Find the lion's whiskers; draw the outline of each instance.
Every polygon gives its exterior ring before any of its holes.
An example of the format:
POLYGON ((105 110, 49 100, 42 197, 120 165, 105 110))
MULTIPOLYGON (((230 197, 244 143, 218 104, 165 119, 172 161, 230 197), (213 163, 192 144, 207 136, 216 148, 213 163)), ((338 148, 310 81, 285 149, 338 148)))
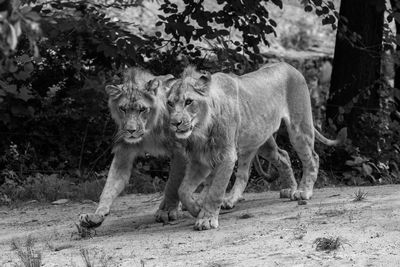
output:
POLYGON ((113 144, 115 144, 119 142, 120 140, 121 142, 121 140, 126 133, 128 131, 124 129, 121 129, 114 135, 113 140, 113 144))

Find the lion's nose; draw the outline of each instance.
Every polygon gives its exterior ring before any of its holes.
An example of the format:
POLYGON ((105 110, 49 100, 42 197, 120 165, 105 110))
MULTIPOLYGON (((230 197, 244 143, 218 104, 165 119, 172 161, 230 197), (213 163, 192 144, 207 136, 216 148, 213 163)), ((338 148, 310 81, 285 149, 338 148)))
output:
POLYGON ((134 134, 136 131, 136 129, 130 129, 126 131, 130 134, 134 134))

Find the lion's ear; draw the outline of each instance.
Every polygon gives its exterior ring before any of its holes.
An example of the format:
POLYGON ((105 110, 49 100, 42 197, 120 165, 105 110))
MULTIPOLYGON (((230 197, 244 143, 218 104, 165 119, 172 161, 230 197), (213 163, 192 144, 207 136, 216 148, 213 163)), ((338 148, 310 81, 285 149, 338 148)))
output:
POLYGON ((147 92, 152 94, 153 95, 157 95, 158 89, 161 83, 161 81, 157 78, 155 78, 153 79, 148 82, 147 82, 146 86, 146 90, 147 92))
POLYGON ((195 89, 199 94, 204 95, 208 94, 210 88, 211 78, 211 74, 209 73, 205 73, 207 74, 202 75, 196 82, 194 86, 195 89))
POLYGON ((120 87, 116 85, 106 85, 105 90, 109 96, 111 98, 115 99, 119 97, 122 93, 122 91, 120 87))
POLYGON ((163 81, 163 86, 166 92, 169 92, 176 80, 176 79, 173 75, 169 74, 167 75, 165 75, 163 81))
POLYGON ((175 80, 176 80, 174 76, 170 74, 166 75, 157 77, 147 83, 146 86, 147 91, 155 95, 159 92, 157 91, 160 90, 160 87, 166 91, 167 92, 169 91, 175 80), (162 83, 162 87, 161 85, 162 83))

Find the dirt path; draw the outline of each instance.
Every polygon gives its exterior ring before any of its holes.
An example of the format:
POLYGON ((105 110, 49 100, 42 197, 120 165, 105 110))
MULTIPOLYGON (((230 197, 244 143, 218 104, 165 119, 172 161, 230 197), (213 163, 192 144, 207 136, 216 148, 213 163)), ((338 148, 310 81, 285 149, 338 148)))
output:
POLYGON ((367 187, 360 188, 368 194, 366 200, 358 202, 352 201, 354 192, 359 188, 351 187, 316 189, 314 198, 305 206, 279 198, 278 192, 271 192, 246 195, 246 200, 242 202, 232 211, 223 211, 220 217, 220 229, 196 233, 192 228, 195 220, 187 214, 175 224, 169 225, 154 222, 153 215, 158 205, 157 195, 129 195, 118 199, 112 214, 93 238, 79 240, 74 234, 76 229, 73 223, 79 213, 95 210, 96 203, 70 203, 56 206, 33 203, 14 209, 0 206, 0 266, 14 266, 18 261, 15 252, 10 249, 10 241, 14 238, 25 238, 30 234, 38 240, 34 248, 41 250, 43 255, 43 266, 84 266, 79 250, 86 247, 92 257, 101 262, 101 254, 111 258, 108 266, 312 266, 400 266, 400 185, 387 186, 367 187), (339 237, 345 240, 343 247, 335 252, 326 253, 316 250, 314 242, 317 237, 339 237))

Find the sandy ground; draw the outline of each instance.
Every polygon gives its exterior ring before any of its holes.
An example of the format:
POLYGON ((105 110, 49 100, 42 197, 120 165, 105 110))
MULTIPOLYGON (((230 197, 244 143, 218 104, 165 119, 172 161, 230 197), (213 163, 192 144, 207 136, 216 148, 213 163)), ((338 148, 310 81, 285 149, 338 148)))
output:
POLYGON ((79 213, 94 211, 96 203, 88 201, 81 203, 70 202, 62 205, 27 203, 17 208, 0 207, 0 266, 15 266, 19 261, 15 252, 10 247, 10 240, 17 238, 26 238, 29 234, 38 240, 34 248, 41 251, 43 256, 42 266, 85 266, 79 252, 80 248, 87 248, 92 259, 101 267, 101 256, 109 259, 108 266, 309 266, 400 266, 400 184, 360 188, 369 194, 364 201, 353 202, 353 194, 359 188, 351 187, 325 188, 316 190, 313 198, 306 206, 280 198, 278 192, 270 192, 245 195, 246 199, 231 211, 222 211, 219 229, 200 232, 193 230, 194 219, 185 213, 176 223, 165 225, 155 222, 153 216, 160 201, 159 195, 130 195, 119 198, 114 206, 113 212, 92 238, 80 239, 76 234, 75 222, 79 213), (317 237, 339 237, 344 241, 342 247, 330 253, 316 250, 314 242, 317 237))

